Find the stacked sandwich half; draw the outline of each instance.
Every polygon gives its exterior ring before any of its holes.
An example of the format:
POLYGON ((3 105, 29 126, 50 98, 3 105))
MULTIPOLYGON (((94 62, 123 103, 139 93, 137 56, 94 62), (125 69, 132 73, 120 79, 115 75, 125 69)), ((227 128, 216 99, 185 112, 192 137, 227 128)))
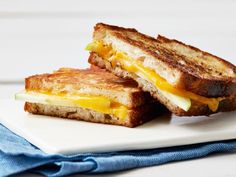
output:
POLYGON ((26 101, 25 110, 34 114, 40 114, 68 118, 75 118, 81 120, 94 122, 107 123, 132 127, 139 125, 155 117, 163 111, 163 107, 160 103, 164 105, 173 113, 180 116, 188 116, 207 115, 218 112, 236 110, 236 67, 232 64, 222 59, 191 46, 186 45, 176 40, 171 40, 161 36, 156 39, 140 33, 134 29, 124 28, 100 23, 95 26, 93 36, 93 41, 86 47, 90 52, 89 63, 102 69, 94 67, 86 70, 63 68, 51 74, 47 74, 37 75, 26 78, 26 82, 25 91, 17 94, 17 98, 26 101))

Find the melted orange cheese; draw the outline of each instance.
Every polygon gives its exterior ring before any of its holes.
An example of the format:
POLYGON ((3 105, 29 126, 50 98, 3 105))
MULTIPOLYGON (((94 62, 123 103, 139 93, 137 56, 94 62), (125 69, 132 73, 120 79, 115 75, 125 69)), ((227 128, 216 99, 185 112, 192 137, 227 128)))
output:
POLYGON ((219 103, 220 101, 224 99, 225 98, 210 98, 204 97, 188 91, 182 89, 176 88, 159 75, 156 72, 149 68, 143 66, 143 65, 140 61, 136 60, 133 59, 126 54, 122 52, 118 52, 114 50, 113 50, 111 45, 103 45, 103 43, 98 41, 93 42, 93 43, 88 45, 87 49, 95 52, 100 56, 105 59, 110 61, 114 66, 117 61, 121 64, 122 68, 130 72, 138 74, 136 75, 141 75, 146 79, 152 82, 158 89, 166 91, 175 95, 182 96, 180 97, 190 98, 191 100, 195 100, 204 104, 208 105, 208 106, 212 111, 216 111, 218 109, 219 103))
POLYGON ((57 105, 66 106, 78 106, 89 109, 93 110, 107 114, 115 115, 117 117, 121 119, 125 119, 127 117, 127 113, 128 109, 127 107, 121 104, 103 96, 87 95, 71 95, 59 93, 57 94, 53 94, 49 92, 35 91, 27 91, 25 92, 16 94, 16 99, 17 97, 22 100, 31 102, 35 102, 45 104, 57 105))

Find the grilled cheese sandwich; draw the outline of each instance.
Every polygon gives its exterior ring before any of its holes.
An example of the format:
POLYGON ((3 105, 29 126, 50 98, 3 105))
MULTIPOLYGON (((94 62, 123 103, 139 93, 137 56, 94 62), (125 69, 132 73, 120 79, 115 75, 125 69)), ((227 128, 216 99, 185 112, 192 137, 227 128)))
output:
POLYGON ((148 92, 144 92, 137 88, 137 84, 133 81, 129 79, 122 79, 112 74, 100 69, 88 69, 84 70, 68 68, 63 68, 51 74, 46 74, 31 76, 26 79, 25 91, 16 94, 15 98, 26 102, 24 110, 34 114, 50 115, 59 117, 72 118, 93 122, 107 123, 111 124, 122 125, 130 127, 134 127, 143 123, 155 117, 156 115, 161 113, 163 109, 162 105, 155 101, 148 92))
POLYGON ((176 48, 174 44, 169 44, 167 40, 164 42, 140 33, 134 29, 120 27, 99 23, 94 27, 93 42, 86 47, 91 53, 89 59, 90 63, 99 67, 104 68, 120 77, 129 78, 134 79, 144 91, 148 91, 154 97, 166 106, 172 112, 179 116, 191 115, 189 116, 211 114, 216 112, 232 110, 236 109, 235 101, 236 99, 236 69, 234 65, 213 55, 207 54, 207 60, 204 52, 200 51, 196 51, 193 47, 183 46, 176 48), (196 56, 197 61, 195 63, 194 56, 196 56), (209 62, 209 67, 205 66, 209 62), (230 102, 233 106, 228 106, 230 102), (185 53, 190 50, 191 48, 191 52, 185 53), (216 67, 213 63, 217 63, 216 67))

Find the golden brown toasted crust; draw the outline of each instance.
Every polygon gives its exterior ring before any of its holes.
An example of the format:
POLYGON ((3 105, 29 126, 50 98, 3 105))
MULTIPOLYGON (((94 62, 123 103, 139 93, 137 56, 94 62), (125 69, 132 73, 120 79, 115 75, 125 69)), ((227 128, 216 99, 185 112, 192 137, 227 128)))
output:
POLYGON ((144 91, 148 91, 152 96, 156 98, 170 110, 170 111, 179 116, 191 116, 208 115, 219 112, 231 111, 236 109, 236 97, 229 97, 224 100, 220 102, 218 109, 216 112, 212 112, 208 107, 208 106, 199 102, 192 100, 191 101, 191 105, 190 110, 187 111, 187 112, 172 103, 157 90, 154 85, 136 75, 127 72, 118 67, 114 68, 112 66, 108 61, 104 60, 100 57, 94 53, 91 53, 91 54, 89 58, 89 63, 101 67, 99 68, 104 68, 120 77, 127 78, 131 78, 135 80, 144 91))
MULTIPOLYGON (((202 96, 209 97, 219 97, 223 96, 236 95, 236 70, 234 65, 229 63, 224 60, 214 56, 213 63, 214 61, 218 62, 223 70, 219 70, 218 66, 214 68, 210 68, 198 63, 193 59, 174 50, 171 50, 165 46, 158 40, 149 36, 139 33, 136 29, 125 28, 99 23, 94 27, 94 36, 93 34, 95 40, 103 40, 106 36, 108 34, 116 38, 116 39, 132 46, 133 48, 142 50, 143 53, 152 57, 155 58, 159 65, 162 66, 163 64, 163 70, 169 71, 171 74, 177 73, 178 77, 177 81, 174 83, 175 87, 187 90, 202 96)), ((168 81, 169 77, 164 78, 168 81)))
POLYGON ((175 39, 170 39, 164 36, 160 35, 158 35, 157 39, 161 44, 165 44, 162 46, 169 48, 167 49, 175 50, 175 51, 185 55, 187 54, 192 55, 194 53, 200 55, 204 58, 208 58, 208 57, 216 59, 221 62, 225 64, 226 66, 230 68, 236 72, 236 67, 231 63, 227 61, 226 60, 214 55, 202 50, 198 48, 184 43, 175 39), (188 51, 192 53, 181 52, 181 49, 190 50, 188 51), (173 46, 178 45, 175 47, 173 46), (181 48, 178 48, 179 47, 181 48))
MULTIPOLYGON (((225 93, 225 97, 226 96, 230 95, 236 91, 236 67, 231 63, 223 59, 204 51, 200 50, 200 49, 190 45, 188 45, 175 39, 170 39, 166 37, 159 35, 158 35, 157 39, 160 44, 170 50, 172 50, 177 53, 184 56, 189 57, 195 58, 195 61, 204 60, 206 61, 199 61, 202 66, 211 64, 207 61, 214 61, 214 65, 217 67, 222 67, 222 65, 227 68, 231 69, 231 71, 233 71, 232 75, 229 77, 225 77, 224 76, 223 81, 219 80, 209 80, 196 82, 193 78, 184 75, 181 79, 185 85, 181 86, 187 90, 193 90, 201 89, 208 95, 212 95, 221 96, 216 94, 217 92, 220 93, 225 93), (213 87, 209 90, 206 89, 212 84, 213 87), (190 82, 184 82, 185 80, 190 82), (192 84, 186 84, 188 83, 194 83, 192 84), (199 58, 199 60, 196 59, 199 58)), ((208 66, 203 67, 205 70, 209 70, 209 72, 212 72, 212 65, 208 66)), ((213 71, 217 72, 217 69, 213 71)))
POLYGON ((35 114, 51 116, 81 120, 91 122, 102 123, 107 124, 120 125, 128 127, 135 127, 144 123, 154 118, 158 115, 166 111, 162 105, 157 102, 149 104, 144 105, 128 111, 128 116, 124 120, 120 119, 119 118, 112 115, 106 114, 88 109, 87 109, 80 107, 69 107, 63 106, 47 105, 35 103, 32 103, 26 102, 24 107, 25 111, 35 114))
POLYGON ((89 86, 90 87, 98 87, 104 89, 109 88, 113 90, 117 90, 124 91, 128 88, 128 91, 140 91, 140 90, 136 88, 136 83, 131 80, 125 79, 125 80, 115 76, 112 74, 108 72, 104 72, 103 70, 93 69, 82 69, 64 68, 60 68, 60 69, 50 74, 44 74, 31 76, 25 79, 25 84, 26 82, 25 89, 28 90, 39 90, 44 89, 45 85, 41 85, 43 81, 44 83, 48 82, 56 84, 72 84, 77 88, 89 86), (38 83, 39 84, 33 84, 34 81, 38 83))
POLYGON ((92 69, 84 69, 86 70, 67 68, 62 68, 57 71, 51 74, 44 74, 31 76, 25 79, 25 89, 28 91, 34 91, 46 93, 57 94, 89 94, 103 96, 113 99, 113 100, 129 107, 136 107, 151 101, 152 99, 148 92, 143 92, 141 89, 137 88, 137 83, 130 79, 123 79, 116 76, 104 70, 92 69))

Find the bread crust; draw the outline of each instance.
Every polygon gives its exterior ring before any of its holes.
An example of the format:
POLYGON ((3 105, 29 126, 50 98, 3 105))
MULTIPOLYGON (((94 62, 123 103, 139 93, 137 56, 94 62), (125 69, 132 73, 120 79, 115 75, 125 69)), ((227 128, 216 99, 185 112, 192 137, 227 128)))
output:
MULTIPOLYGON (((94 28, 94 39, 98 40, 102 40, 105 36, 108 33, 113 36, 117 39, 122 41, 135 47, 141 49, 144 53, 153 57, 158 61, 165 65, 169 69, 167 70, 172 70, 179 74, 179 80, 175 83, 175 87, 179 88, 207 97, 220 97, 225 96, 236 95, 236 67, 232 64, 218 57, 215 57, 214 60, 221 63, 223 67, 228 68, 232 73, 230 76, 224 75, 224 73, 220 73, 213 76, 209 68, 205 67, 190 60, 189 61, 187 57, 167 48, 160 42, 154 38, 140 33, 135 29, 119 27, 105 24, 99 22, 94 28), (225 76, 220 76, 222 74, 225 76)), ((219 70, 215 73, 220 72, 219 70)))
POLYGON ((92 110, 80 107, 69 107, 63 106, 47 105, 43 104, 33 103, 26 102, 24 107, 25 111, 29 112, 29 113, 41 115, 54 116, 64 118, 74 119, 91 122, 118 125, 129 127, 135 127, 155 118, 158 115, 166 111, 165 109, 160 103, 156 102, 141 106, 134 109, 129 110, 128 113, 127 117, 123 120, 119 119, 119 118, 112 115, 106 114, 92 110))
MULTIPOLYGON (((231 93, 234 93, 236 90, 236 77, 232 77, 224 78, 224 80, 201 80, 197 82, 196 78, 183 75, 180 79, 180 83, 184 84, 181 87, 185 88, 187 90, 201 90, 207 94, 205 95, 216 96, 220 96, 222 95, 217 95, 217 93, 225 93, 225 96, 232 95, 231 93), (212 87, 209 91, 208 89, 212 84, 212 87), (193 84, 187 84, 189 83, 193 83, 193 84), (194 85, 195 82, 196 84, 194 85)), ((221 58, 209 53, 205 51, 203 51, 198 48, 184 43, 175 39, 170 39, 161 35, 158 35, 157 39, 159 43, 160 43, 164 46, 180 54, 183 54, 182 50, 183 51, 189 50, 191 53, 187 55, 191 55, 194 53, 194 54, 205 58, 212 58, 218 61, 219 61, 225 65, 229 68, 231 68, 236 74, 236 67, 231 63, 221 58), (179 47, 173 47, 173 45, 177 46, 179 47)))
POLYGON ((236 109, 236 97, 230 97, 220 102, 218 109, 216 112, 212 112, 208 107, 208 106, 197 101, 191 100, 191 105, 190 110, 187 111, 187 112, 177 106, 173 104, 157 90, 153 84, 141 78, 136 75, 129 73, 126 71, 122 70, 122 68, 117 67, 113 68, 111 64, 107 61, 104 60, 96 54, 95 53, 91 53, 91 54, 88 61, 92 64, 108 70, 109 71, 115 74, 120 77, 127 78, 131 78, 135 80, 144 91, 148 91, 150 94, 167 107, 170 111, 179 116, 191 116, 208 115, 219 112, 232 111, 236 109))
POLYGON ((103 70, 93 69, 84 69, 86 70, 67 68, 62 68, 50 74, 44 74, 31 76, 25 79, 25 89, 28 91, 32 91, 55 94, 68 94, 91 94, 96 95, 105 96, 112 99, 117 102, 127 106, 127 107, 133 108, 154 100, 153 99, 148 92, 143 92, 141 89, 137 88, 137 83, 130 79, 126 79, 120 78, 111 73, 109 73, 103 70))

